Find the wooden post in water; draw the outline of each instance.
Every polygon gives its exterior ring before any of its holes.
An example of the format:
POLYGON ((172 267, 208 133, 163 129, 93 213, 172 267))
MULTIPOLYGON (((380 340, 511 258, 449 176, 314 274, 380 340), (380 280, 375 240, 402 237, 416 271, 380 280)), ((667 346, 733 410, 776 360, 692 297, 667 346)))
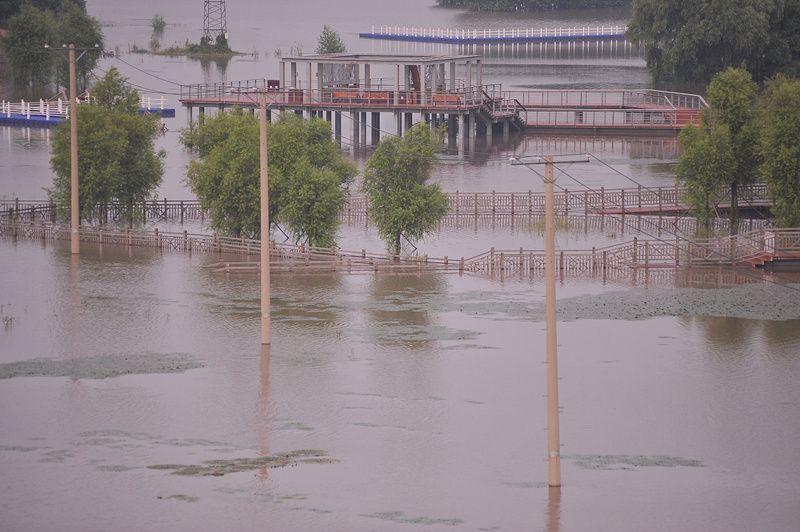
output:
POLYGON ((266 121, 266 93, 262 91, 259 96, 260 160, 260 260, 261 309, 262 345, 267 345, 271 344, 270 333, 270 274, 269 251, 268 168, 268 133, 266 121))

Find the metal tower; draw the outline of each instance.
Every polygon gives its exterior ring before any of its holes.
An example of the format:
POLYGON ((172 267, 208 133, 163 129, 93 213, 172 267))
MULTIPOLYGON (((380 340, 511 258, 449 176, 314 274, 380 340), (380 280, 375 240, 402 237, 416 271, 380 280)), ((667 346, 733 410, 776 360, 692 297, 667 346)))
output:
POLYGON ((225 0, 204 0, 204 23, 203 28, 204 36, 211 44, 215 43, 218 36, 221 35, 227 40, 226 10, 225 0))

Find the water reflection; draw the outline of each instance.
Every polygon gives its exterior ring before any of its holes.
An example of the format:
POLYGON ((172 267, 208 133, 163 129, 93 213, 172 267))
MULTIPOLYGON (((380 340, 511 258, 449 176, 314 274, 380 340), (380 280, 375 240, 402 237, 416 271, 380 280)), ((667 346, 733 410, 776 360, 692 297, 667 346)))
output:
POLYGON ((385 274, 373 276, 370 287, 370 297, 366 307, 368 336, 379 345, 403 347, 415 349, 428 349, 435 345, 437 338, 437 328, 435 322, 435 317, 430 308, 431 303, 441 297, 446 285, 443 276, 427 274, 413 275, 400 275, 385 274))
POLYGON ((338 275, 307 275, 288 274, 273 276, 271 284, 272 288, 272 318, 286 325, 310 328, 318 331, 335 328, 342 320, 341 314, 344 309, 338 298, 341 292, 342 276, 338 275))
POLYGON ((548 487, 547 520, 546 532, 560 532, 561 528, 561 487, 548 487))
MULTIPOLYGON (((257 406, 256 419, 259 447, 259 456, 266 457, 270 455, 271 410, 270 403, 270 345, 263 345, 262 343, 259 364, 259 379, 258 402, 257 406)), ((259 479, 263 481, 268 479, 268 467, 265 465, 259 469, 257 474, 259 479)))

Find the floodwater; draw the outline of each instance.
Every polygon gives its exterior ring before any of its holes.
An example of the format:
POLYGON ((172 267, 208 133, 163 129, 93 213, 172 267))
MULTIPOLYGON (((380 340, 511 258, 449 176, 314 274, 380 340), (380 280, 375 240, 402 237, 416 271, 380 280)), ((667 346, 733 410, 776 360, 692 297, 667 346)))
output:
MULTIPOLYGON (((154 530, 429 531, 545 531, 736 530, 796 531, 800 516, 800 422, 800 279, 781 273, 761 280, 744 271, 736 280, 727 272, 655 272, 648 279, 566 279, 559 282, 559 355, 563 489, 558 494, 547 489, 543 279, 492 279, 469 275, 275 275, 272 280, 273 345, 260 348, 258 279, 214 274, 203 268, 218 257, 83 244, 80 259, 70 257, 68 245, 0 239, 0 529, 12 531, 154 530)), ((183 59, 123 55, 123 59, 165 79, 193 81, 271 76, 275 48, 312 47, 324 22, 339 30, 352 50, 370 50, 352 34, 375 24, 499 27, 520 22, 517 15, 470 14, 430 7, 428 0, 396 3, 349 0, 344 3, 227 1, 231 42, 241 51, 259 50, 259 57, 236 57, 224 69, 183 59)), ((646 185, 670 185, 677 148, 673 139, 586 138, 523 136, 458 157, 446 156, 435 177, 447 191, 540 190, 539 177, 526 168, 505 164, 509 155, 535 152, 592 153, 646 185)), ((89 10, 102 20, 111 47, 148 42, 150 17, 158 11, 168 20, 165 43, 198 40, 202 2, 89 2, 89 10)), ((0 198, 41 198, 50 181, 47 131, 4 128, 0 129, 0 198)), ((519 58, 503 58, 515 83, 575 86, 604 79, 609 86, 650 84, 640 59, 608 56, 599 63, 566 57, 563 69, 541 66, 519 75, 519 58)), ((420 245, 422 254, 459 256, 491 248, 541 245, 541 223, 535 220, 515 226, 493 221, 445 227, 420 245)), ((580 247, 631 238, 630 228, 582 226, 579 221, 559 227, 559 246, 580 247)), ((189 198, 181 177, 188 156, 176 146, 184 115, 161 142, 171 152, 160 197, 189 198)), ((598 163, 564 169, 593 187, 630 185, 624 176, 598 163)), ((350 222, 339 233, 343 248, 380 250, 373 228, 350 222)), ((625 20, 616 12, 545 15, 564 25, 625 20)), ((166 90, 170 85, 108 59, 139 85, 166 90)))

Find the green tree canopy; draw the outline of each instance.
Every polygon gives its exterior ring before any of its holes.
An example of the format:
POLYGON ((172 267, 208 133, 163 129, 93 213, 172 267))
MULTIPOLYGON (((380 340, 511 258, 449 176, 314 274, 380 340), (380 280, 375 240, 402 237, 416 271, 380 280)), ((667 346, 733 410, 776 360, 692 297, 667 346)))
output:
POLYGON ((327 25, 324 25, 323 30, 319 37, 316 53, 321 54, 342 53, 346 53, 346 47, 339 34, 327 25))
MULTIPOLYGON (((94 206, 119 201, 129 218, 133 217, 132 204, 150 199, 162 179, 164 151, 155 151, 154 142, 159 133, 158 120, 155 116, 143 116, 123 105, 117 106, 87 104, 78 106, 78 149, 79 191, 81 219, 89 219, 94 206)), ((51 199, 56 203, 60 218, 69 219, 71 180, 70 124, 66 121, 56 128, 52 144, 51 165, 55 173, 53 187, 49 192, 51 199)), ((96 86, 98 93, 107 94, 115 89, 127 93, 133 90, 124 86, 124 80, 113 67, 96 86)), ((125 101, 126 97, 122 94, 108 99, 114 101, 125 101)))
POLYGON ((94 69, 102 51, 103 43, 103 35, 98 21, 86 13, 85 4, 82 0, 54 0, 47 2, 42 0, 37 2, 22 2, 18 13, 8 19, 8 37, 3 39, 2 45, 11 65, 14 78, 16 82, 29 85, 44 84, 52 80, 55 73, 57 83, 66 86, 68 82, 68 56, 66 52, 56 51, 64 44, 74 44, 79 48, 90 48, 76 64, 78 81, 81 86, 86 86, 88 74, 94 69), (51 50, 44 49, 45 45, 51 45, 51 50))
POLYGON ((417 123, 402 137, 388 137, 382 141, 367 163, 362 187, 369 200, 368 216, 376 224, 380 236, 395 254, 400 254, 402 236, 416 241, 435 229, 447 212, 447 198, 438 185, 427 183, 441 139, 441 131, 432 132, 425 123, 417 123))
MULTIPOLYGON (((344 202, 345 186, 356 173, 355 167, 344 159, 331 138, 330 126, 325 120, 315 119, 305 121, 293 114, 283 114, 277 122, 268 125, 270 221, 285 224, 297 242, 305 242, 317 246, 333 246, 338 225, 338 214, 344 202)), ((218 114, 182 133, 181 142, 196 152, 199 159, 190 163, 187 172, 187 183, 210 214, 212 226, 225 235, 258 237, 260 230, 260 200, 259 131, 257 118, 239 109, 218 114)))
POLYGON ((797 32, 800 27, 800 0, 633 0, 633 13, 628 34, 633 41, 644 46, 648 66, 657 79, 692 85, 705 85, 717 73, 728 67, 745 67, 760 81, 781 70, 796 69, 800 56, 800 39, 797 32))
POLYGON ((715 76, 708 88, 709 108, 703 111, 700 129, 688 126, 682 131, 679 139, 683 150, 676 172, 677 177, 686 184, 691 205, 701 219, 707 221, 712 215, 713 199, 720 196, 725 189, 730 192, 731 201, 730 218, 732 234, 738 231, 738 189, 740 185, 751 183, 757 178, 758 159, 757 146, 759 131, 755 116, 757 88, 748 72, 742 69, 729 68, 715 76))
POLYGON ((800 227, 800 80, 781 77, 768 81, 762 113, 762 120, 764 127, 760 144, 760 150, 762 157, 761 176, 768 184, 772 195, 775 199, 774 213, 781 225, 788 227, 800 227))

